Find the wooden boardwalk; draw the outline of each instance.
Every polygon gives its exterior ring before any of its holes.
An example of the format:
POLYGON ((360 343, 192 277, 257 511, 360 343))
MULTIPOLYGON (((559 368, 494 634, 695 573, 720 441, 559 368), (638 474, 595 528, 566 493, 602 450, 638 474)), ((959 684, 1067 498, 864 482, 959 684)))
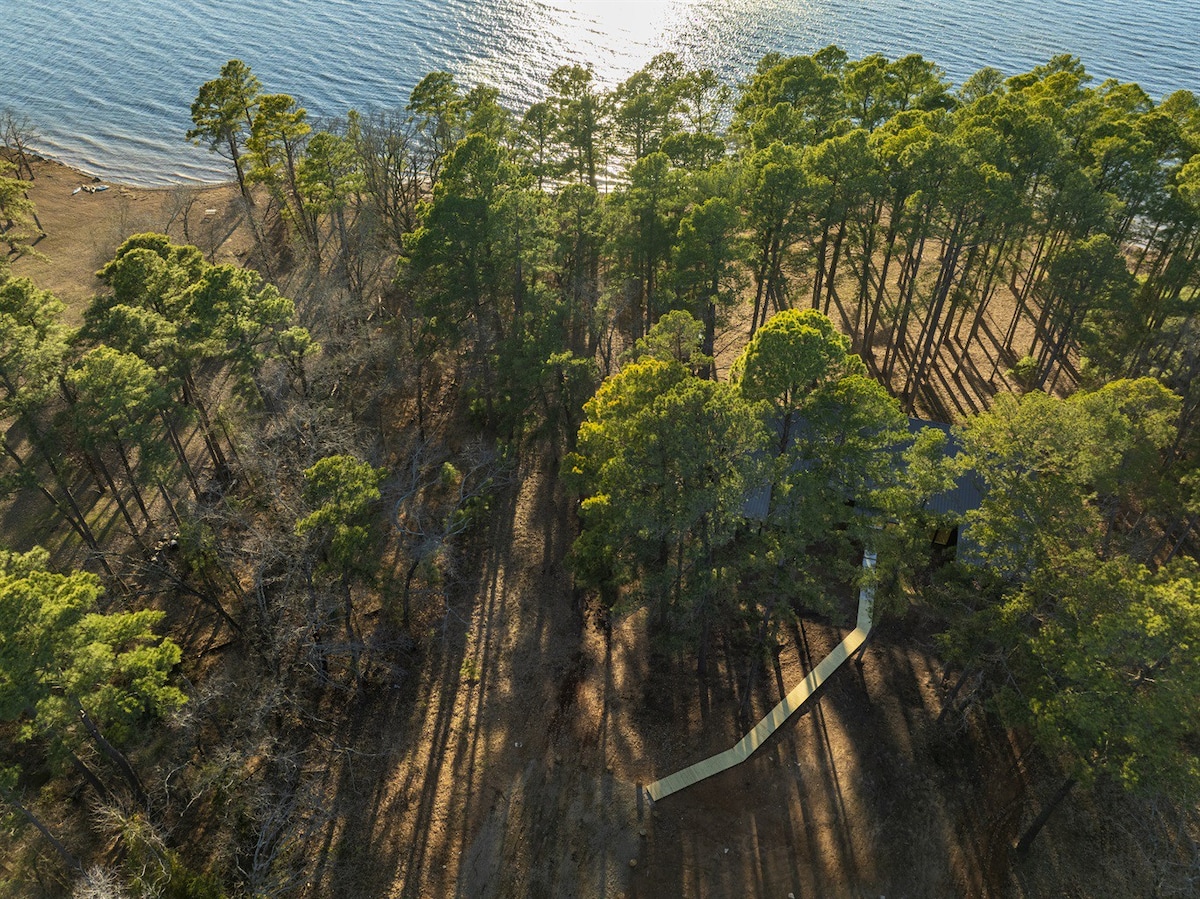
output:
MULTIPOLYGON (((746 760, 795 712, 800 709, 813 694, 865 641, 870 631, 874 597, 873 587, 865 586, 860 589, 856 627, 794 688, 748 733, 733 747, 645 786, 646 792, 652 800, 657 801, 746 760)), ((866 551, 863 560, 863 569, 873 568, 876 561, 875 552, 866 551)))

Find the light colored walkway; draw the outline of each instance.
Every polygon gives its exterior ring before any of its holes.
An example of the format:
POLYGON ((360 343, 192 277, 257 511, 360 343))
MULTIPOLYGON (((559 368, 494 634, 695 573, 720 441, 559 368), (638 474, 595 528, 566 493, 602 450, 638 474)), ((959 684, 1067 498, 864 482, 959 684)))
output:
MULTIPOLYGON (((874 589, 864 585, 860 590, 858 613, 856 626, 782 701, 733 747, 694 764, 646 786, 645 790, 652 800, 656 801, 743 762, 795 712, 801 708, 812 695, 865 641, 870 630, 874 596, 874 589)), ((876 561, 875 552, 866 551, 863 558, 863 569, 873 568, 876 561)))

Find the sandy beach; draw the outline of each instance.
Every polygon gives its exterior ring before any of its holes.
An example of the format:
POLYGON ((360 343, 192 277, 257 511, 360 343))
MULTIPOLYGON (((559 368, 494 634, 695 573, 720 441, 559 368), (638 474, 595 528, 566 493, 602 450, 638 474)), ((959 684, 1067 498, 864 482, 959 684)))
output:
POLYGON ((154 188, 133 187, 102 181, 63 164, 38 158, 32 162, 34 180, 28 183, 28 195, 35 205, 38 221, 45 234, 34 246, 38 255, 14 259, 13 274, 31 278, 38 286, 54 293, 68 306, 70 319, 75 322, 99 285, 94 273, 110 258, 118 245, 131 234, 147 231, 168 232, 175 240, 195 244, 217 261, 236 262, 244 258, 248 245, 238 227, 242 220, 242 204, 235 184, 182 184, 174 187, 154 188))

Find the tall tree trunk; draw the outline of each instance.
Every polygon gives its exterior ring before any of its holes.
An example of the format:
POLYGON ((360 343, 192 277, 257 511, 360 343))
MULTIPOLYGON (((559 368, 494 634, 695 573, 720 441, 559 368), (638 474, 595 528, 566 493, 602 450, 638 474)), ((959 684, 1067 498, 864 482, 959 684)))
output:
POLYGON ((114 432, 112 436, 117 453, 133 496, 147 527, 154 527, 154 522, 149 512, 131 465, 124 444, 114 432))
POLYGON ((883 374, 886 382, 891 382, 895 364, 901 351, 907 349, 908 323, 914 300, 917 277, 920 268, 928 232, 929 216, 925 215, 918 224, 917 230, 909 240, 899 282, 899 319, 894 324, 889 339, 883 367, 883 374))
POLYGON ((998 276, 1002 270, 1011 244, 1011 237, 1002 239, 996 251, 995 257, 989 267, 982 293, 978 301, 970 330, 966 340, 961 344, 962 352, 956 374, 961 370, 963 361, 968 357, 970 348, 976 340, 989 304, 995 293, 997 286, 998 276))
POLYGON ((146 558, 150 558, 151 554, 143 540, 141 532, 135 523, 124 499, 121 495, 107 466, 99 456, 95 454, 92 458, 112 494, 113 498, 122 517, 125 521, 131 536, 146 558))
POLYGON ((72 750, 69 754, 73 766, 81 775, 96 794, 97 798, 103 801, 111 799, 111 792, 90 768, 72 750))
POLYGON ((1184 545, 1196 524, 1198 516, 1193 514, 1187 521, 1182 531, 1164 560, 1163 564, 1169 563, 1184 545))
POLYGON ((873 366, 873 360, 867 358, 870 351, 870 342, 865 331, 865 324, 869 316, 869 304, 872 287, 871 275, 874 268, 873 259, 882 207, 880 202, 876 201, 871 205, 870 213, 861 230, 859 284, 854 332, 853 339, 866 361, 873 366))
POLYGON ((165 485, 161 479, 156 479, 155 484, 157 489, 167 508, 176 529, 182 529, 183 525, 182 519, 178 510, 165 485))
POLYGON ((823 310, 823 314, 828 316, 832 300, 834 296, 834 287, 835 279, 847 226, 846 218, 839 223, 838 231, 835 236, 832 251, 832 255, 826 275, 826 286, 823 310))
POLYGON ((890 207, 888 227, 885 238, 884 258, 879 273, 877 290, 870 314, 867 321, 864 334, 864 356, 873 355, 873 334, 880 321, 884 300, 887 294, 887 280, 891 262, 895 253, 895 246, 898 238, 900 221, 902 216, 900 209, 905 201, 898 192, 890 207))
POLYGON ((122 753, 105 738, 96 724, 80 703, 76 700, 75 704, 78 717, 96 744, 101 750, 115 765, 131 788, 138 803, 145 808, 149 808, 149 798, 144 787, 126 756, 122 753))
POLYGON ((199 399, 191 373, 187 371, 181 379, 183 402, 187 405, 196 410, 203 440, 214 466, 214 474, 218 482, 224 486, 228 486, 232 479, 232 471, 216 437, 206 407, 199 399))
POLYGON ((944 701, 943 706, 935 722, 937 725, 941 725, 954 705, 957 696, 973 672, 973 669, 968 666, 962 672, 944 701))
POLYGON ((704 307, 704 333, 701 350, 711 360, 708 365, 708 377, 713 380, 717 380, 717 373, 714 350, 717 312, 716 303, 719 287, 714 278, 710 288, 709 298, 704 307))
POLYGON ((195 499, 199 502, 201 490, 192 467, 184 449, 182 442, 172 421, 165 411, 160 411, 160 419, 163 423, 170 443, 195 499))
POLYGON ((774 610, 774 605, 762 619, 755 643, 755 650, 751 655, 747 668, 746 677, 746 684, 739 710, 739 717, 745 720, 749 716, 751 697, 757 680, 756 676, 761 662, 760 654, 765 647, 770 624, 774 610))
POLYGON ((402 626, 407 630, 410 620, 411 592, 411 584, 417 571, 421 561, 419 557, 414 556, 406 572, 402 594, 402 626))
MULTIPOLYGON (((42 483, 31 470, 28 463, 20 457, 6 441, 3 446, 6 455, 10 457, 21 471, 28 474, 40 493, 50 502, 52 506, 94 552, 99 552, 98 544, 86 518, 78 506, 65 480, 55 465, 47 459, 52 474, 66 500, 67 506, 42 483)), ((107 573, 112 573, 103 557, 99 557, 107 573)))
POLYGON ((345 628, 351 656, 351 675, 356 686, 360 678, 360 666, 361 642, 353 624, 353 607, 351 585, 349 575, 345 573, 341 580, 341 584, 343 595, 343 615, 345 628))
POLYGON ((1068 795, 1078 781, 1073 777, 1068 777, 1055 795, 1031 823, 1014 847, 1018 858, 1025 858, 1034 840, 1043 828, 1054 811, 1068 795))
POLYGON ((43 835, 55 850, 63 861, 71 868, 82 875, 84 871, 82 864, 50 831, 44 823, 26 807, 9 791, 5 790, 0 794, 0 798, 17 811, 43 835))
POLYGON ((749 337, 752 338, 759 325, 759 315, 765 301, 765 291, 769 268, 770 249, 773 239, 772 233, 768 232, 764 237, 754 273, 754 278, 756 290, 749 337))
POLYGON ((821 302, 827 269, 827 259, 829 232, 831 221, 827 215, 822 227, 820 239, 814 253, 816 265, 815 269, 811 302, 811 308, 816 310, 821 308, 821 302))
MULTIPOLYGON (((242 164, 240 149, 236 132, 230 130, 226 138, 231 160, 234 166, 240 192, 247 205, 251 207, 255 204, 245 179, 244 168, 242 164)), ((247 117, 247 126, 252 128, 252 121, 248 112, 247 117)))
POLYGON ((908 370, 902 394, 906 399, 906 412, 912 415, 916 396, 923 387, 927 371, 936 352, 935 341, 943 309, 956 275, 957 261, 963 245, 959 242, 961 222, 956 222, 946 243, 934 289, 933 302, 919 332, 914 356, 908 370))

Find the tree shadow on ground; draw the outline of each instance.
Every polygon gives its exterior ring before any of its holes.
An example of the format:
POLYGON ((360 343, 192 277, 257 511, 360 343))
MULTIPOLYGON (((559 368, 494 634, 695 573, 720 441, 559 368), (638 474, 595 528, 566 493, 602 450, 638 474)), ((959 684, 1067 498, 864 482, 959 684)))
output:
MULTIPOLYGON (((765 895, 873 896, 877 895, 998 896, 1008 872, 989 872, 993 849, 1007 846, 1008 832, 997 835, 993 773, 1013 764, 974 736, 954 742, 947 765, 931 755, 930 744, 939 739, 933 724, 940 709, 937 693, 940 678, 930 657, 884 627, 868 651, 861 669, 851 660, 747 762, 663 800, 654 807, 652 833, 633 881, 632 896, 684 895, 702 897, 765 895)), ((816 621, 801 621, 782 655, 783 677, 761 683, 754 707, 763 712, 842 639, 842 631, 816 621)))
POLYGON ((630 835, 634 792, 609 770, 609 758, 631 754, 585 684, 599 679, 603 665, 594 651, 602 631, 584 625, 562 561, 572 534, 570 507, 553 473, 535 459, 524 467, 518 491, 495 497, 487 525, 458 556, 457 580, 447 592, 446 614, 420 633, 421 647, 406 664, 415 665, 390 692, 374 689, 348 711, 354 724, 340 733, 341 746, 322 748, 328 822, 309 839, 303 852, 314 861, 308 895, 489 896, 605 895, 616 880, 616 858, 628 856, 630 835))

